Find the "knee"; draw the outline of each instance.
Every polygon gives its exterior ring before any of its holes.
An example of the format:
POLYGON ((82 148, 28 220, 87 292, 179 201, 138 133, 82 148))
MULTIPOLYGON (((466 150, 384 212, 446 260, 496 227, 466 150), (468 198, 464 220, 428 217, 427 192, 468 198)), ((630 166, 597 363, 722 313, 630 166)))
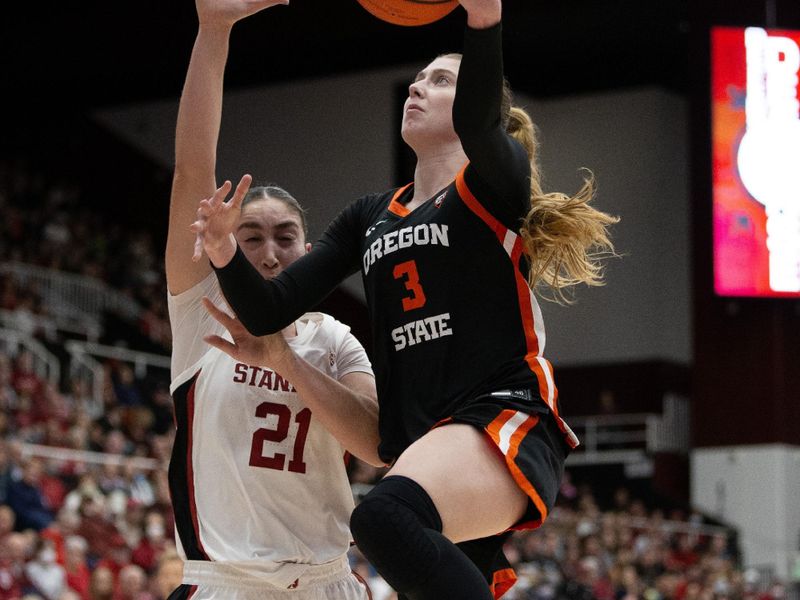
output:
POLYGON ((399 476, 391 476, 383 479, 361 502, 353 511, 350 522, 351 532, 356 543, 366 554, 383 546, 387 540, 403 540, 416 537, 422 534, 423 527, 441 532, 441 520, 432 501, 423 488, 411 479, 399 476))
POLYGON ((355 508, 351 515, 350 522, 351 533, 356 544, 364 551, 371 546, 373 540, 392 538, 392 520, 390 516, 393 511, 393 502, 391 498, 383 494, 368 494, 355 508))

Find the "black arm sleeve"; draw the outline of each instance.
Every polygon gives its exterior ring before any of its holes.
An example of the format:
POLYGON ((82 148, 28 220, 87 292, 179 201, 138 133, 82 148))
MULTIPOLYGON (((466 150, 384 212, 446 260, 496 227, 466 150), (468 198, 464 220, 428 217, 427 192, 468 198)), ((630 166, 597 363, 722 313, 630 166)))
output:
POLYGON ((291 264, 273 279, 265 279, 247 259, 238 246, 234 258, 224 267, 214 269, 224 295, 237 317, 251 334, 259 336, 274 333, 283 329, 326 297, 341 281, 359 269, 357 236, 351 233, 357 230, 358 200, 344 210, 331 224, 311 252, 291 264))
POLYGON ((465 175, 468 185, 472 184, 487 191, 487 197, 481 198, 482 202, 504 222, 516 224, 517 219, 528 211, 530 192, 530 161, 524 148, 506 132, 501 120, 503 77, 502 36, 501 23, 487 29, 466 28, 463 56, 459 71, 453 111, 454 126, 470 163, 465 175))

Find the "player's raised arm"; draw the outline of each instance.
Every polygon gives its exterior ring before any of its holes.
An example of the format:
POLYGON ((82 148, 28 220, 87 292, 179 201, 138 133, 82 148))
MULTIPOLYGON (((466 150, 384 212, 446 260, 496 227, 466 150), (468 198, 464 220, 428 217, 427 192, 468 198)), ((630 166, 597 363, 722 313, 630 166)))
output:
POLYGON ((216 165, 216 151, 221 117, 224 73, 227 60, 231 29, 237 21, 273 5, 287 4, 289 0, 197 0, 196 4, 199 26, 179 106, 175 148, 175 169, 171 196, 166 258, 166 273, 169 292, 176 295, 192 287, 210 273, 210 266, 204 261, 192 261, 195 234, 187 228, 195 217, 198 199, 212 196, 216 187, 215 171, 216 165))

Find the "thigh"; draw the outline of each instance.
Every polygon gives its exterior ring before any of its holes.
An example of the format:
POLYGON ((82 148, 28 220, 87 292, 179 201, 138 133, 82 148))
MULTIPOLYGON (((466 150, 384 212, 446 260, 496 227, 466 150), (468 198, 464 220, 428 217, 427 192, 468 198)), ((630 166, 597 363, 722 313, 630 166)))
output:
POLYGON ((443 525, 443 534, 455 543, 490 536, 506 530, 522 518, 527 507, 528 498, 512 477, 503 457, 482 430, 468 424, 454 423, 433 429, 406 449, 387 475, 401 475, 411 478, 427 491, 439 512, 443 525))

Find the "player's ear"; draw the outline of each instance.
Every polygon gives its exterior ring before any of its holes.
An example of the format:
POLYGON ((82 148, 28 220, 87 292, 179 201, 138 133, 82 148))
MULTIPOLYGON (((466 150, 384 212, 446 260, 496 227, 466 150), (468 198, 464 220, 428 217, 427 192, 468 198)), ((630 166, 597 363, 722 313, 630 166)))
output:
POLYGON ((305 247, 306 253, 308 253, 311 251, 312 247, 311 243, 306 242, 305 247))

